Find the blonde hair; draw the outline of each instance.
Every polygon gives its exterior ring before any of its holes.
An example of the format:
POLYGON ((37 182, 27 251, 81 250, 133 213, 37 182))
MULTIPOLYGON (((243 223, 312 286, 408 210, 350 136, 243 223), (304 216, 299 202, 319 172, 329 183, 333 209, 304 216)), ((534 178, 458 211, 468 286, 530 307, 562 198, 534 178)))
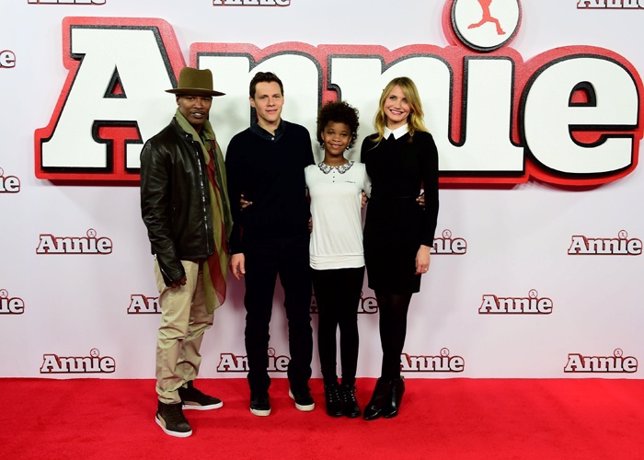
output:
POLYGON ((420 97, 415 83, 409 77, 397 77, 390 81, 383 90, 379 102, 379 107, 375 117, 375 127, 378 133, 375 142, 379 142, 383 137, 386 124, 386 116, 384 112, 384 105, 387 98, 395 86, 400 87, 410 106, 410 114, 407 120, 410 136, 413 136, 416 131, 428 131, 424 124, 424 114, 420 97))

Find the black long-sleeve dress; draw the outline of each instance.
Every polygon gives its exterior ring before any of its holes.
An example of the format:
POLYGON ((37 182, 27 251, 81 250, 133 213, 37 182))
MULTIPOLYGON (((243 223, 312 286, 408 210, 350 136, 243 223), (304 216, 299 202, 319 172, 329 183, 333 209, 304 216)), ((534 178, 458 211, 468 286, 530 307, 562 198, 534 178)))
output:
POLYGON ((362 143, 361 160, 365 165, 372 182, 372 192, 367 209, 364 233, 364 248, 369 287, 374 290, 399 294, 420 291, 420 275, 415 275, 415 258, 420 245, 432 245, 436 227, 439 206, 438 191, 438 153, 431 133, 416 131, 413 136, 408 133, 397 139, 392 138, 375 143, 376 134, 367 137, 362 143), (425 191, 425 208, 420 207, 416 201, 421 189, 425 191))

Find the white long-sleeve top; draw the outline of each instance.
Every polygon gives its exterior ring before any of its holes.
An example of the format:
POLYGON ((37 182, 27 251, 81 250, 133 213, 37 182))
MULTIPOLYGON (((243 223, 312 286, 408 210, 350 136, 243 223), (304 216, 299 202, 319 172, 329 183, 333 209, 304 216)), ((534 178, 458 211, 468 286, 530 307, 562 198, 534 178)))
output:
POLYGON ((310 265, 313 269, 322 270, 344 268, 355 268, 364 266, 363 240, 361 202, 361 192, 370 193, 370 183, 364 164, 351 161, 339 167, 331 167, 322 162, 305 168, 305 177, 311 200, 311 210, 313 226, 310 243, 310 265))

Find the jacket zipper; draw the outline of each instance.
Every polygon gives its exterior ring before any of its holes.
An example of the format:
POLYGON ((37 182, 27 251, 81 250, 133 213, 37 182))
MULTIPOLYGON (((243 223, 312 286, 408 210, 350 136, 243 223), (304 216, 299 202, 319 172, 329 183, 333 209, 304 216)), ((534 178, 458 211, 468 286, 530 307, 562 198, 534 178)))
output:
POLYGON ((212 232, 210 230, 208 226, 208 221, 207 217, 208 215, 207 202, 205 193, 206 191, 204 183, 204 178, 205 166, 202 161, 201 154, 202 156, 201 146, 197 144, 193 140, 194 151, 198 165, 200 186, 201 197, 202 201, 203 219, 206 236, 205 242, 206 244, 207 254, 211 254, 212 250, 209 243, 210 239, 209 237, 212 232))

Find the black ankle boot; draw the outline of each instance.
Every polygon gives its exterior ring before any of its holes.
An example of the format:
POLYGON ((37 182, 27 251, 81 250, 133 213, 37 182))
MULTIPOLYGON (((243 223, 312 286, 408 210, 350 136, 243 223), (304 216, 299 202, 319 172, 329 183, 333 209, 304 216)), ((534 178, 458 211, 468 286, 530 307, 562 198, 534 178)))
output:
POLYGON ((363 417, 366 420, 373 420, 383 415, 383 408, 387 405, 390 398, 391 390, 391 381, 379 378, 376 383, 373 394, 364 412, 363 417))
POLYGON ((404 378, 400 377, 395 379, 391 380, 391 388, 390 395, 387 400, 382 410, 382 416, 385 418, 390 418, 394 417, 399 414, 400 407, 405 389, 404 378))
POLYGON ((344 415, 350 418, 355 418, 361 416, 361 411, 356 398, 356 390, 355 385, 342 384, 340 388, 341 393, 343 402, 343 415, 344 415))
POLYGON ((340 388, 337 383, 332 383, 324 386, 325 395, 326 411, 329 416, 336 417, 343 415, 343 401, 340 388))

